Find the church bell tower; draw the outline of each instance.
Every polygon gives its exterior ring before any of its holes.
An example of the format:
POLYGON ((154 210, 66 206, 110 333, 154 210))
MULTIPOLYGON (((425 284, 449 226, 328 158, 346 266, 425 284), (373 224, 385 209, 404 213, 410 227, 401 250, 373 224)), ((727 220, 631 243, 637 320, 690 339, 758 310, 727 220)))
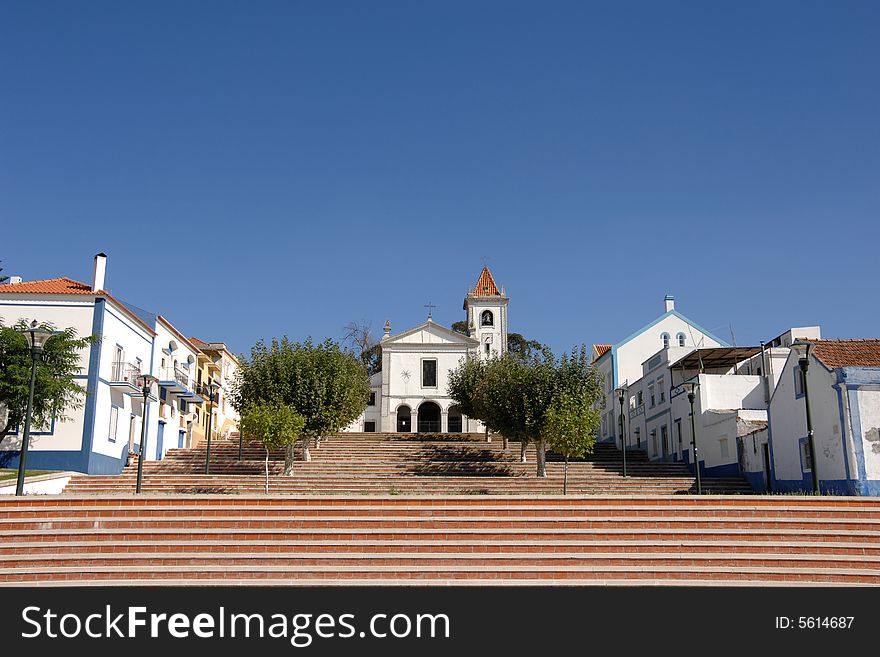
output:
POLYGON ((479 352, 482 359, 506 353, 507 349, 507 308, 509 300, 503 289, 499 290, 488 267, 484 266, 475 288, 469 290, 464 302, 468 327, 468 335, 480 342, 479 352))

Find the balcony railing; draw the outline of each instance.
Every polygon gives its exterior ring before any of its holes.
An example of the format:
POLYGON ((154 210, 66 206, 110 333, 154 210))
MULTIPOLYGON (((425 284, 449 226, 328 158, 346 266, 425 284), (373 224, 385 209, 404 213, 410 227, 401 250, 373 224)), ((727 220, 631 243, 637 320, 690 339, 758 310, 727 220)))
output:
POLYGON ((127 383, 136 387, 139 385, 138 378, 142 373, 139 367, 133 364, 124 362, 114 362, 112 365, 111 378, 111 382, 118 383, 118 382, 127 383))
POLYGON ((190 388, 190 380, 189 373, 184 369, 177 367, 168 367, 164 368, 161 368, 159 378, 163 381, 175 381, 180 385, 186 388, 190 388))

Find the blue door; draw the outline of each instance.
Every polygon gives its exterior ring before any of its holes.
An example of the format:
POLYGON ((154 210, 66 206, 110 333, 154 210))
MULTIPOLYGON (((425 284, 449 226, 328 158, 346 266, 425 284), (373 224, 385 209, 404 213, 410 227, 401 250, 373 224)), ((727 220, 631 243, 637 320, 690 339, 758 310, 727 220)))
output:
POLYGON ((157 460, 161 459, 163 451, 163 443, 165 422, 159 422, 158 427, 157 450, 157 460))
POLYGON ((185 432, 184 430, 180 430, 179 432, 178 447, 183 448, 185 443, 185 432))

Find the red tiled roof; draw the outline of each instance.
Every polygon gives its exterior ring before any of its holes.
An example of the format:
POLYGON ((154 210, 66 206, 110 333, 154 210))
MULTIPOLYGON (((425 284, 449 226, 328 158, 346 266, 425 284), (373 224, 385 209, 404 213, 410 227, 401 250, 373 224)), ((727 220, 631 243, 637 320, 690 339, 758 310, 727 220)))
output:
POLYGON ((93 293, 90 285, 64 277, 56 278, 31 281, 24 281, 20 283, 0 285, 0 295, 8 293, 19 294, 59 294, 92 295, 109 299, 127 315, 149 331, 150 334, 155 334, 151 327, 133 313, 123 304, 113 297, 109 292, 102 290, 93 293))
POLYGON ((65 277, 57 278, 22 282, 18 283, 0 285, 0 294, 12 293, 31 294, 94 294, 90 286, 65 277))
POLYGON ((488 268, 484 266, 474 292, 474 296, 500 296, 499 290, 488 268))
POLYGON ((201 348, 202 345, 208 344, 198 338, 192 337, 191 336, 190 340, 193 344, 201 348))
POLYGON ((850 367, 880 367, 880 339, 868 339, 866 340, 809 340, 813 344, 812 353, 829 368, 850 367))
POLYGON ((596 354, 596 360, 602 356, 606 353, 612 349, 612 345, 608 344, 594 344, 593 347, 596 354))

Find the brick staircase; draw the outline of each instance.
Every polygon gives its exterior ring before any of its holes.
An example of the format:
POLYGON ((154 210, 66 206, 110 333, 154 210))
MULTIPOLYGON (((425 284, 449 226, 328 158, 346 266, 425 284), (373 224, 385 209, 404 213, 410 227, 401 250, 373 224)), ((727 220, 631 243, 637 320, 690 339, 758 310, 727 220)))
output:
MULTIPOLYGON (((535 477, 535 448, 529 446, 526 464, 519 461, 519 443, 512 443, 505 452, 499 438, 488 444, 482 434, 439 434, 435 435, 370 433, 366 434, 337 434, 311 450, 312 462, 295 462, 293 476, 283 477, 283 452, 270 453, 270 493, 278 494, 386 495, 391 494, 480 494, 487 495, 562 494, 564 462, 559 455, 548 454, 547 478, 535 477)), ((169 450, 163 462, 144 462, 143 492, 170 493, 264 493, 265 450, 258 444, 245 444, 242 461, 238 460, 238 443, 222 442, 212 444, 210 474, 204 476, 205 448, 169 450)), ((622 477, 621 454, 612 444, 599 443, 590 458, 569 463, 568 492, 572 494, 683 494, 695 491, 694 478, 683 464, 650 462, 643 451, 628 451, 627 478, 622 477)), ((127 493, 135 490, 136 460, 118 476, 74 476, 64 491, 70 493, 127 493)), ((751 492, 746 480, 739 478, 704 478, 703 492, 722 494, 751 492)))
POLYGON ((532 497, 456 496, 311 497, 227 495, 36 496, 0 499, 0 584, 115 585, 259 584, 298 585, 532 584, 739 585, 877 585, 880 581, 880 500, 864 498, 773 496, 556 496, 532 497))

